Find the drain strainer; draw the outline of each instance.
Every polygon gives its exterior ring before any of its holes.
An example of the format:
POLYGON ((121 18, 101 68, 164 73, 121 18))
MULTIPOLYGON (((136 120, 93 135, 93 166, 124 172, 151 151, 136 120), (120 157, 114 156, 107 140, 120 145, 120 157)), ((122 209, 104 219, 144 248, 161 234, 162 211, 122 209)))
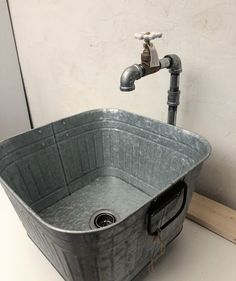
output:
POLYGON ((105 227, 110 225, 116 222, 119 218, 119 216, 113 211, 109 210, 105 209, 107 210, 100 210, 96 212, 91 216, 89 224, 92 229, 105 227))

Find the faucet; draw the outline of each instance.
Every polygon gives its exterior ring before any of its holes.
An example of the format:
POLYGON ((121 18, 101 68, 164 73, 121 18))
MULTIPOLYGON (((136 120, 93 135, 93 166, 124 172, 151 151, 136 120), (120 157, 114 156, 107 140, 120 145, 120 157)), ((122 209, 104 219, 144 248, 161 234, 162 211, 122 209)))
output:
POLYGON ((175 54, 167 55, 163 58, 159 60, 157 51, 151 40, 162 37, 162 33, 152 32, 143 32, 135 34, 135 38, 140 40, 144 40, 143 49, 141 56, 141 64, 135 64, 126 68, 123 72, 120 79, 120 90, 126 92, 133 91, 135 88, 135 81, 145 76, 155 73, 164 68, 169 69, 170 75, 170 87, 168 91, 168 97, 167 101, 168 107, 168 118, 167 122, 172 125, 176 125, 177 107, 179 104, 179 98, 180 94, 179 85, 179 76, 182 69, 181 61, 179 57, 175 54))

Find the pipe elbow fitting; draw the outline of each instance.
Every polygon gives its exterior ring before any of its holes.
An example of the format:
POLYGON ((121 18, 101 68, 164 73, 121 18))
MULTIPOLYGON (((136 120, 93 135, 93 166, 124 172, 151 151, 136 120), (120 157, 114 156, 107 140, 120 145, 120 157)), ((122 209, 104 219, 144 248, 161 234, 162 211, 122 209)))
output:
POLYGON ((125 69, 121 76, 120 81, 120 90, 123 91, 131 91, 135 89, 135 81, 139 79, 143 76, 143 70, 141 66, 137 64, 135 64, 125 69))
POLYGON ((173 74, 180 74, 178 73, 182 72, 182 66, 181 59, 179 58, 180 57, 174 54, 170 54, 172 55, 166 55, 165 58, 169 58, 170 60, 170 66, 168 68, 170 73, 173 74))

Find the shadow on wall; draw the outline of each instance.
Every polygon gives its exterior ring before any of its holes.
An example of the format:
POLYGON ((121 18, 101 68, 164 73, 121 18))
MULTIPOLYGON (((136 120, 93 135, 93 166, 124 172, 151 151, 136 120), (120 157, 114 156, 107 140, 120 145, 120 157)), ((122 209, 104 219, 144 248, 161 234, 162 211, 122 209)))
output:
POLYGON ((227 166, 227 161, 225 161, 227 157, 227 151, 223 149, 222 140, 222 132, 217 127, 217 118, 221 118, 217 112, 216 108, 220 107, 220 101, 214 100, 212 102, 212 107, 208 105, 213 93, 205 93, 204 86, 207 83, 212 83, 213 92, 215 85, 215 81, 209 79, 208 75, 202 74, 200 70, 192 71, 189 69, 184 74, 184 87, 185 91, 183 96, 181 98, 180 123, 181 127, 185 128, 191 131, 196 132, 206 138, 210 143, 212 147, 212 152, 210 157, 205 164, 196 182, 196 191, 206 196, 223 204, 225 204, 231 207, 235 207, 234 196, 231 196, 232 200, 229 199, 229 195, 232 191, 230 185, 227 181, 230 177, 230 170, 227 166), (214 136, 211 134, 214 130, 214 136))
MULTIPOLYGON (((199 124, 199 114, 203 114, 202 102, 196 102, 199 100, 195 97, 199 97, 201 100, 201 91, 203 91, 202 86, 205 83, 209 83, 205 77, 199 75, 200 71, 195 71, 190 69, 184 73, 183 80, 185 91, 184 95, 181 98, 181 118, 180 122, 182 127, 188 129, 188 130, 197 132, 201 135, 201 124, 199 124)), ((196 191, 204 195, 209 196, 209 187, 211 187, 213 183, 212 178, 208 176, 211 172, 216 170, 217 165, 213 160, 214 156, 211 155, 215 154, 213 150, 212 153, 206 164, 205 164, 197 181, 196 182, 196 191)), ((203 134, 202 135, 208 139, 208 135, 203 134)), ((211 199, 217 199, 217 193, 215 197, 211 199)), ((207 126, 211 126, 208 123, 207 126)))
POLYGON ((197 102, 197 97, 199 97, 202 90, 201 87, 202 83, 206 83, 205 79, 203 79, 199 76, 200 70, 198 71, 191 71, 191 69, 188 69, 181 78, 182 82, 180 83, 185 85, 179 87, 185 91, 181 97, 180 103, 181 109, 181 126, 187 129, 192 130, 198 126, 199 126, 199 115, 202 111, 202 106, 200 102, 197 102))
POLYGON ((224 163, 221 159, 224 156, 216 150, 207 163, 205 163, 203 168, 201 172, 201 175, 196 181, 197 192, 206 196, 221 203, 234 208, 234 196, 230 200, 228 196, 222 196, 222 193, 226 195, 230 194, 232 188, 229 184, 225 179, 229 178, 230 180, 230 175, 233 171, 228 170, 224 163), (222 165, 224 168, 223 170, 222 165))

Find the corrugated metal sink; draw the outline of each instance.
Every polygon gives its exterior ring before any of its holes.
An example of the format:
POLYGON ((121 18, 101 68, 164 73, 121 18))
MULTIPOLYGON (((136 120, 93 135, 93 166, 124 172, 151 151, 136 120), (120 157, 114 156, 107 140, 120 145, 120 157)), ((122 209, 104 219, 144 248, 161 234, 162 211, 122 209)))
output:
POLYGON ((120 110, 104 109, 82 113, 33 130, 2 142, 0 146, 0 175, 5 190, 30 237, 65 280, 96 281, 130 281, 147 265, 154 261, 163 253, 165 248, 180 232, 194 188, 194 182, 199 173, 203 162, 210 154, 210 147, 207 141, 198 135, 176 127, 120 110))

